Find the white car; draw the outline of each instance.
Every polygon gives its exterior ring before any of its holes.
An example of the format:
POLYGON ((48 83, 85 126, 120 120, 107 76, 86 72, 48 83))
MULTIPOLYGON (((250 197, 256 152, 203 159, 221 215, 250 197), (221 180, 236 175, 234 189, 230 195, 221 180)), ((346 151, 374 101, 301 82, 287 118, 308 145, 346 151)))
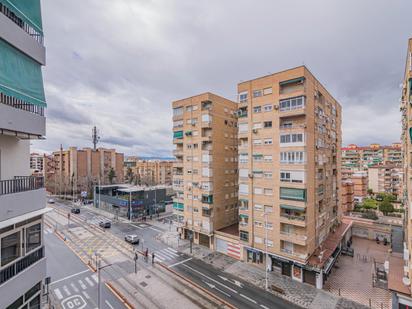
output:
POLYGON ((56 201, 52 198, 51 197, 48 201, 49 204, 54 204, 55 202, 56 201))

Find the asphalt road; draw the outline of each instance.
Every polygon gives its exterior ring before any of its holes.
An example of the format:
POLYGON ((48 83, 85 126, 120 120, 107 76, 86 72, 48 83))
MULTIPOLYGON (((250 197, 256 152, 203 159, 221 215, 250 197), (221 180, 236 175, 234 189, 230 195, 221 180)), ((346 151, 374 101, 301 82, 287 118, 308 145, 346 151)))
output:
MULTIPOLYGON (((54 235, 50 229, 46 227, 44 236, 45 240, 47 263, 47 274, 51 277, 50 292, 53 293, 55 299, 61 303, 63 309, 94 309, 98 307, 97 304, 97 274, 92 272, 58 237, 54 235)), ((111 291, 106 286, 102 286, 101 307, 103 309, 126 308, 111 291)))

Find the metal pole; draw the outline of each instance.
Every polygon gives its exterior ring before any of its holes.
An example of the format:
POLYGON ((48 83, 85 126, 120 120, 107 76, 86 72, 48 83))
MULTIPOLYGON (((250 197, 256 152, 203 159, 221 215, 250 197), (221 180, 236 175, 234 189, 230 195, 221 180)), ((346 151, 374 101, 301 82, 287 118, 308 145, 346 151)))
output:
POLYGON ((132 209, 131 204, 131 190, 129 193, 129 220, 131 223, 131 213, 132 209))
POLYGON ((101 200, 101 195, 100 180, 100 175, 98 179, 99 193, 99 197, 98 195, 99 198, 98 207, 101 208, 101 204, 100 206, 101 200))
POLYGON ((267 291, 268 289, 268 238, 267 217, 267 213, 264 213, 265 219, 265 242, 266 260, 265 278, 265 287, 267 291))
POLYGON ((100 292, 101 284, 101 273, 100 266, 101 262, 99 259, 98 264, 97 270, 98 272, 98 309, 100 309, 100 294, 101 290, 100 292))

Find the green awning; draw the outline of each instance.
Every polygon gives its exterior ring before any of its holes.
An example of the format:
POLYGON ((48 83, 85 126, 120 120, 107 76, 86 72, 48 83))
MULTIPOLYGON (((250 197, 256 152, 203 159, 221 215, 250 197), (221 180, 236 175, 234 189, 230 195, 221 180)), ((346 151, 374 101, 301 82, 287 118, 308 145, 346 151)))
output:
POLYGON ((244 214, 239 214, 239 217, 244 219, 248 219, 248 215, 244 214))
POLYGON ((32 104, 45 107, 46 106, 41 67, 41 65, 32 59, 16 49, 4 41, 0 39, 0 91, 6 95, 14 97, 32 104))
POLYGON ((239 199, 240 202, 248 202, 248 199, 239 199))
POLYGON ((253 170, 253 174, 261 174, 264 172, 261 170, 253 170))
POLYGON ((409 95, 412 96, 412 78, 410 78, 409 81, 409 95))
POLYGON ((409 130, 410 141, 412 144, 412 127, 410 127, 409 130))
POLYGON ((263 154, 254 153, 252 156, 255 157, 263 157, 263 154))
POLYGON ((284 204, 280 204, 280 208, 284 209, 293 210, 300 211, 304 211, 304 208, 303 208, 296 206, 288 205, 284 204))
POLYGON ((282 86, 295 83, 303 82, 305 79, 305 77, 298 77, 300 78, 296 78, 284 81, 279 82, 279 85, 282 86))
POLYGON ((183 131, 177 131, 173 132, 173 138, 182 139, 183 137, 183 131))
POLYGON ((42 26, 41 9, 40 0, 0 0, 0 3, 4 4, 8 8, 26 23, 30 25, 34 29, 42 34, 43 34, 42 26))

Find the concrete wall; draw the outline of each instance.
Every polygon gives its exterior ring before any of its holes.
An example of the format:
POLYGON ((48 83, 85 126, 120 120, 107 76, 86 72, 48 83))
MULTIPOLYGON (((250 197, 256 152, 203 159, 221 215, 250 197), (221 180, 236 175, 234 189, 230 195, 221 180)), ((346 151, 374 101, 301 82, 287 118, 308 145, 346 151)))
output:
POLYGON ((38 210, 45 208, 46 192, 44 188, 40 189, 22 192, 4 195, 0 195, 0 221, 6 220, 23 214, 38 210))
POLYGON ((0 104, 0 129, 4 129, 12 131, 24 133, 32 135, 40 136, 44 136, 46 133, 45 121, 45 117, 29 112, 12 107, 4 104, 0 104))
MULTIPOLYGON (((12 136, 0 135, 0 180, 12 179, 16 176, 30 176, 30 163, 29 140, 21 140, 17 138, 12 136)), ((0 118, 3 116, 0 108, 0 118)), ((0 106, 1 109, 1 103, 0 106)))

